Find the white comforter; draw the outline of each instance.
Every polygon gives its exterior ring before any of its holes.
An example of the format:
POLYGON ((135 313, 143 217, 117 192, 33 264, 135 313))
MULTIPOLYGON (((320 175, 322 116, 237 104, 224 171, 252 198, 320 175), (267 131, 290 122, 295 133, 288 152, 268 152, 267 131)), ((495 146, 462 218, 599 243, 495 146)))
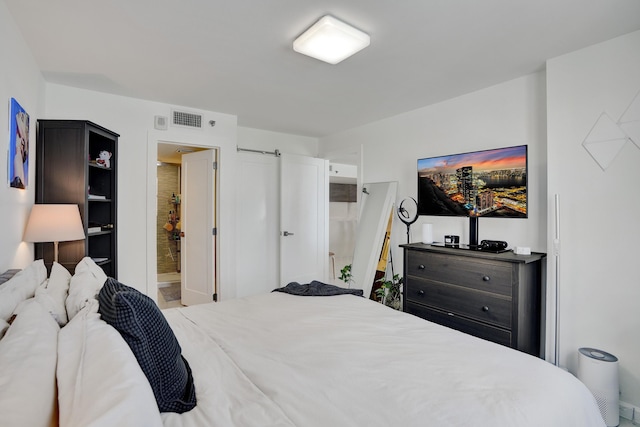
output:
POLYGON ((583 427, 604 425, 594 399, 586 387, 570 374, 540 359, 393 310, 372 301, 349 295, 326 297, 304 297, 274 293, 216 303, 164 311, 182 347, 183 354, 192 367, 198 400, 197 408, 185 414, 162 414, 164 426, 297 426, 301 427, 448 426, 534 426, 583 427))

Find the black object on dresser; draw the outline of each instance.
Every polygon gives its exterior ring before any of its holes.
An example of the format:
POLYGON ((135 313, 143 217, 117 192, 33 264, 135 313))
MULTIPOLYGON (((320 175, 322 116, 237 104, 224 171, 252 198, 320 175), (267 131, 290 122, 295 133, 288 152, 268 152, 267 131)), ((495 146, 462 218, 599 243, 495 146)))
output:
POLYGON ((541 302, 545 254, 517 255, 510 252, 497 254, 414 243, 400 246, 404 248, 404 287, 403 310, 427 320, 538 356, 541 352, 541 302))
MULTIPOLYGON (((73 274, 76 264, 85 256, 91 257, 105 272, 108 276, 116 278, 117 272, 117 146, 119 135, 92 122, 81 120, 37 120, 36 172, 36 204, 78 204, 86 236, 84 240, 60 243, 59 262, 73 274), (112 154, 107 162, 97 161, 103 151, 112 154)), ((53 244, 35 244, 36 258, 44 258, 49 268, 53 257, 53 244)))

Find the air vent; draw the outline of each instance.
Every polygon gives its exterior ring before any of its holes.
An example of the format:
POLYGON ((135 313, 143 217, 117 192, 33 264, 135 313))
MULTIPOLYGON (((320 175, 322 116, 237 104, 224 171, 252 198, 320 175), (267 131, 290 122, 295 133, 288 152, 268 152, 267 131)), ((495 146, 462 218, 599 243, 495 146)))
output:
POLYGON ((186 112, 173 110, 172 113, 172 125, 188 127, 202 129, 202 115, 190 113, 186 112))

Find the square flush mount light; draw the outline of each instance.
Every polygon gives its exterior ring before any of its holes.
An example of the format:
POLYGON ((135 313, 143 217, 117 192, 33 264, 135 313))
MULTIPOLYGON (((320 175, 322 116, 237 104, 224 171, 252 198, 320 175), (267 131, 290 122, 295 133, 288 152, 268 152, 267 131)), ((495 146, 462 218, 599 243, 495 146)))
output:
POLYGON ((331 16, 328 15, 323 17, 319 20, 295 40, 293 44, 294 51, 301 53, 331 64, 336 64, 356 53, 371 44, 369 35, 331 16))

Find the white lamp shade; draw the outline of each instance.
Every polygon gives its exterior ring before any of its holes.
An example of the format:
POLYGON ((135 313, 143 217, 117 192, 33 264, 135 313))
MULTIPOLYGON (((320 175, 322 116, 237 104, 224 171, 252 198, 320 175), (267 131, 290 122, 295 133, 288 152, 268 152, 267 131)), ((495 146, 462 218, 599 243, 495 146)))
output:
POLYGON ((78 205, 70 204, 35 204, 32 208, 24 235, 23 240, 27 242, 54 242, 80 240, 85 238, 83 226, 80 216, 78 205))
POLYGON ((319 20, 295 40, 293 44, 294 51, 304 54, 331 64, 336 64, 366 47, 370 45, 370 39, 369 35, 331 16, 327 15, 319 20))

